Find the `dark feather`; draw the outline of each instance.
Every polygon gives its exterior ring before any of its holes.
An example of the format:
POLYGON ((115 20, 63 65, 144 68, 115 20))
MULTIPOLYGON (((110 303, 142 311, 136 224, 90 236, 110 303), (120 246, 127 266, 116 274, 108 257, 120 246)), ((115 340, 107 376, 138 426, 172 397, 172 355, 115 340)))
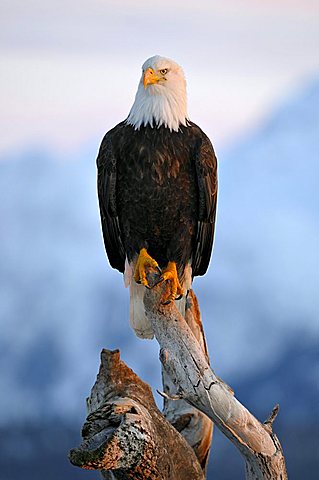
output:
POLYGON ((116 189, 117 185, 116 178, 116 158, 113 151, 112 144, 112 131, 105 135, 101 145, 97 159, 98 178, 97 183, 102 229, 105 247, 111 266, 124 273, 125 257, 125 250, 122 242, 121 231, 117 212, 116 197, 116 189))
POLYGON ((216 214, 218 181, 217 178, 217 161, 212 144, 204 133, 198 141, 197 150, 195 154, 196 169, 199 192, 198 226, 196 240, 196 249, 193 261, 193 275, 203 275, 207 270, 209 263, 213 244, 216 214))
POLYGON ((209 140, 199 127, 190 122, 177 132, 172 132, 163 126, 158 128, 142 127, 138 130, 123 122, 107 133, 103 139, 97 160, 98 174, 98 191, 104 240, 106 250, 111 266, 123 272, 126 256, 130 262, 144 246, 150 254, 163 267, 170 261, 176 261, 181 276, 186 265, 191 262, 193 275, 202 275, 206 272, 210 259, 213 241, 216 209, 217 187, 217 163, 213 148, 209 140))

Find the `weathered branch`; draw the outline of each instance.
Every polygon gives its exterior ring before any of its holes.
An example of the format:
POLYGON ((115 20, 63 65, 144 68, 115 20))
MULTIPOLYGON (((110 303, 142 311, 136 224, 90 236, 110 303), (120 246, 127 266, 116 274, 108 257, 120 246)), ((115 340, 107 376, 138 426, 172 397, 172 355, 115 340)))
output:
POLYGON ((171 480, 183 480, 187 479, 204 480, 204 476, 199 463, 192 449, 180 434, 165 419, 156 406, 150 387, 139 379, 137 375, 122 362, 118 351, 103 350, 101 356, 101 366, 96 382, 92 389, 90 397, 87 402, 88 416, 82 430, 83 443, 77 448, 70 451, 69 458, 74 465, 88 469, 97 469, 103 471, 103 477, 109 479, 124 480, 128 479, 171 480))
POLYGON ((145 310, 161 348, 160 358, 164 369, 177 387, 177 393, 188 402, 206 414, 231 441, 235 444, 246 460, 246 479, 287 479, 285 463, 282 449, 276 436, 272 431, 272 422, 263 425, 233 396, 231 390, 218 378, 210 367, 203 351, 184 319, 180 314, 174 304, 167 306, 161 304, 163 289, 161 285, 146 293, 145 300, 145 310))
MULTIPOLYGON (((183 399, 175 399, 178 390, 172 381, 165 369, 165 364, 162 364, 162 377, 165 396, 164 397, 164 408, 163 412, 166 419, 177 429, 190 445, 193 449, 205 473, 209 456, 212 437, 213 425, 212 421, 204 414, 183 399)), ((192 289, 187 298, 185 313, 185 318, 186 322, 193 333, 203 352, 208 363, 209 361, 208 352, 197 299, 192 289)))
POLYGON ((163 366, 165 393, 165 414, 176 428, 172 427, 157 409, 149 387, 143 382, 120 360, 118 352, 103 351, 100 371, 88 402, 88 416, 82 432, 83 444, 69 453, 71 462, 83 468, 99 469, 106 480, 140 479, 166 480, 198 479, 203 480, 206 461, 210 446, 211 424, 207 417, 213 420, 218 427, 236 446, 246 460, 246 479, 284 480, 288 478, 282 449, 278 439, 271 429, 278 412, 277 405, 263 425, 233 396, 233 391, 210 369, 204 336, 201 332, 201 325, 196 297, 191 293, 189 306, 185 315, 187 322, 180 314, 174 304, 165 307, 161 302, 164 285, 159 285, 146 293, 145 309, 161 348, 160 358, 163 366), (181 431, 189 445, 177 431, 181 431))

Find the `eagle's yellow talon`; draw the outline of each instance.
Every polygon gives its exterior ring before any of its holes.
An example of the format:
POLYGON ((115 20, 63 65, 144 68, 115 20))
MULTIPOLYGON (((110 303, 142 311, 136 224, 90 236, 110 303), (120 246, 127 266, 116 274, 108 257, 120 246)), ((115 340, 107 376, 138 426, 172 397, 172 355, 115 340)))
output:
POLYGON ((168 293, 164 298, 162 303, 165 305, 169 304, 177 298, 183 296, 184 292, 181 286, 179 281, 175 262, 169 262, 167 266, 164 270, 162 274, 162 279, 169 282, 168 293))
POLYGON ((150 288, 146 276, 148 268, 159 269, 159 267, 156 261, 148 254, 146 249, 142 248, 140 251, 139 257, 138 257, 134 273, 134 279, 136 282, 141 284, 148 288, 150 288))

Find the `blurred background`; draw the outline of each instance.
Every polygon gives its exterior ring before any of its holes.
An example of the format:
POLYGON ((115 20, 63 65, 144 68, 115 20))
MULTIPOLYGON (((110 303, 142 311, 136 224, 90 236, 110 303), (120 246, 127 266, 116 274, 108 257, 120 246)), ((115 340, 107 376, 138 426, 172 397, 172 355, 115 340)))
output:
MULTIPOLYGON (((317 479, 319 464, 319 324, 318 320, 319 240, 318 178, 319 168, 319 1, 287 0, 168 1, 38 0, 2 0, 0 8, 0 117, 1 125, 0 148, 0 317, 0 480, 99 479, 98 473, 82 471, 69 465, 66 452, 80 442, 80 429, 85 417, 85 401, 98 371, 101 348, 120 348, 123 360, 154 388, 161 388, 157 343, 137 339, 128 325, 128 296, 120 274, 110 268, 104 254, 96 194, 95 156, 104 133, 127 116, 135 94, 143 60, 155 54, 171 57, 183 66, 188 81, 189 115, 211 137, 219 159, 220 192, 214 253, 208 274, 193 283, 199 299, 212 362, 217 374, 233 387, 238 398, 263 422, 277 402, 282 406, 275 427, 285 451, 290 479, 317 479)), ((207 478, 244 479, 244 463, 235 448, 216 431, 207 478)))

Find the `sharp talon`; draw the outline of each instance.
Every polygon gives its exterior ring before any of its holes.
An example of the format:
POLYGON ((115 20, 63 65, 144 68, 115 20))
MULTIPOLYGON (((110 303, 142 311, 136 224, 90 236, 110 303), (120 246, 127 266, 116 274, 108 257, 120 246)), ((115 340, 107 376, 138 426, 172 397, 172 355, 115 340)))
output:
POLYGON ((167 266, 164 270, 162 276, 162 281, 168 281, 167 285, 166 294, 162 303, 163 305, 167 305, 176 300, 180 300, 183 296, 183 289, 179 281, 175 262, 169 262, 167 266))
POLYGON ((162 269, 158 266, 157 265, 156 269, 161 276, 162 273, 162 269))
MULTIPOLYGON (((141 248, 140 252, 135 266, 134 279, 137 283, 142 285, 149 289, 151 288, 148 283, 147 278, 148 273, 150 268, 155 269, 159 268, 157 266, 157 262, 148 254, 146 248, 141 248)), ((159 269, 160 275, 162 270, 159 269)))
POLYGON ((164 302, 162 302, 162 305, 166 305, 165 306, 170 304, 171 302, 171 300, 167 300, 164 302))
POLYGON ((164 279, 161 277, 159 277, 158 280, 157 279, 155 283, 154 283, 152 288, 153 288, 157 285, 163 282, 164 279))

